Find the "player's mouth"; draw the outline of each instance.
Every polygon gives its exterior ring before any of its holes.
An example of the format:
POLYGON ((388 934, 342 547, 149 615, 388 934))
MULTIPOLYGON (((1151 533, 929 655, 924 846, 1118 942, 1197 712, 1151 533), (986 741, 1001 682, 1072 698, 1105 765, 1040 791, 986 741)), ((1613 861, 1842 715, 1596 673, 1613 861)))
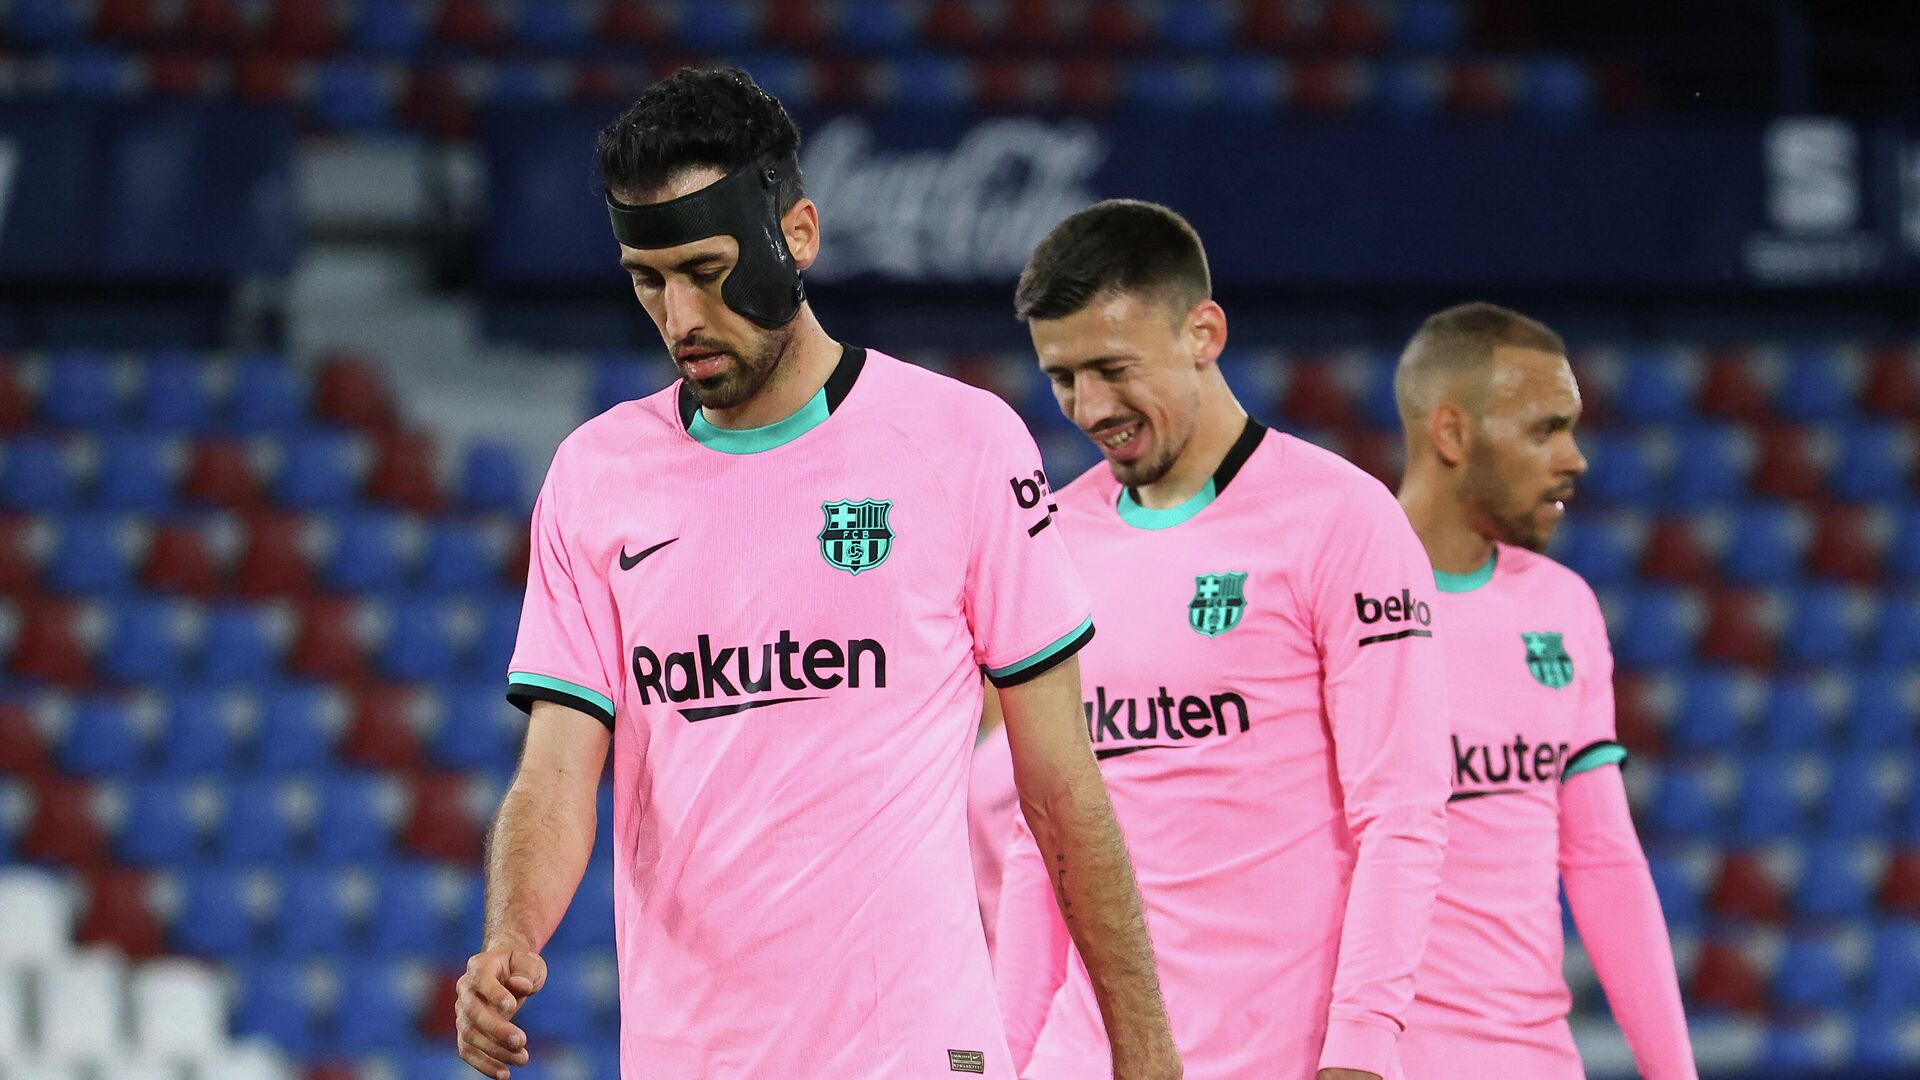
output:
POLYGON ((689 351, 676 356, 676 361, 687 377, 695 381, 703 381, 720 375, 724 370, 729 354, 724 352, 706 351, 689 351))
POLYGON ((1142 419, 1111 425, 1088 433, 1109 460, 1121 461, 1135 459, 1143 452, 1146 442, 1146 422, 1142 419))

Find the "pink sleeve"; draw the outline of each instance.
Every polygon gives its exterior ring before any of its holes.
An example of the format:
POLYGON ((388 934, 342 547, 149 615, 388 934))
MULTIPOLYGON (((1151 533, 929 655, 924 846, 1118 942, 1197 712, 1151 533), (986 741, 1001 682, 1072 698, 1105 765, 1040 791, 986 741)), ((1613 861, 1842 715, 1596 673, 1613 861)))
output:
POLYGON ((1027 1068, 1055 996, 1065 981, 1071 939, 1060 913, 1041 855, 1020 814, 1016 813, 1008 833, 997 922, 995 965, 996 985, 1015 1073, 1027 1068))
POLYGON ((982 419, 982 439, 972 485, 972 544, 965 598, 977 659, 995 686, 1016 685, 1037 676, 1075 654, 1093 635, 1090 597, 1068 554, 1055 520, 1057 507, 1031 436, 1012 409, 995 400, 982 419))
POLYGON ((971 763, 968 794, 968 816, 970 845, 978 902, 990 958, 996 952, 997 914, 1008 837, 1012 820, 1020 815, 1006 730, 1002 722, 975 746, 971 763))
POLYGON ((1396 501, 1379 485, 1342 503, 1323 543, 1311 602, 1324 671, 1324 694, 1347 821, 1357 847, 1320 1067, 1354 1069, 1387 1076, 1413 995, 1414 976, 1424 951, 1446 843, 1446 807, 1451 780, 1442 664, 1433 640, 1431 593, 1434 578, 1426 555, 1396 501))
POLYGON ((529 575, 514 653, 509 666, 508 697, 517 707, 530 711, 533 700, 551 700, 591 715, 612 729, 614 721, 614 693, 620 682, 619 638, 610 593, 602 575, 578 558, 566 540, 554 475, 560 468, 557 457, 533 511, 529 575))
POLYGON ((1642 1075, 1649 1080, 1694 1080, 1696 1075, 1674 961, 1661 908, 1633 823, 1619 768, 1598 767, 1567 779, 1560 792, 1561 871, 1569 906, 1610 1005, 1642 1075))

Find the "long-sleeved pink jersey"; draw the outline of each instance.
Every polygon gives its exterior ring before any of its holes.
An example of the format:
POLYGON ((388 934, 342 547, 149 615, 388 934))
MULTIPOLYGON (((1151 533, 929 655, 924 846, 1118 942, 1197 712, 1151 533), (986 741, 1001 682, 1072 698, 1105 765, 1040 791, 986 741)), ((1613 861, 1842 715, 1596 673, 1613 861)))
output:
POLYGON ((1674 966, 1659 905, 1629 814, 1617 765, 1626 754, 1615 740, 1611 653, 1601 613, 1589 586, 1568 568, 1527 550, 1499 544, 1485 568, 1473 575, 1437 574, 1437 610, 1448 631, 1439 646, 1448 668, 1455 790, 1449 810, 1449 845, 1432 932, 1402 1053, 1409 1080, 1457 1080, 1496 1076, 1576 1080, 1583 1072, 1566 1020, 1570 996, 1562 974, 1564 944, 1559 899, 1561 883, 1642 1074, 1652 1080, 1692 1080, 1694 1073, 1674 966))
MULTIPOLYGON (((1319 1067, 1347 1067, 1398 1077, 1396 1044, 1409 1005, 1442 860, 1448 783, 1444 691, 1429 564, 1401 509, 1384 487, 1333 454, 1251 423, 1213 479, 1192 501, 1174 510, 1146 510, 1101 466, 1060 492, 1061 527, 1093 598, 1101 635, 1081 656, 1089 731, 1134 862, 1165 998, 1189 1080, 1312 1080, 1319 1067)), ((1071 952, 1030 837, 1012 844, 1001 893, 996 975, 1017 1067, 1034 1080, 1074 1080, 1112 1075, 1101 1020, 1085 970, 1071 952)))

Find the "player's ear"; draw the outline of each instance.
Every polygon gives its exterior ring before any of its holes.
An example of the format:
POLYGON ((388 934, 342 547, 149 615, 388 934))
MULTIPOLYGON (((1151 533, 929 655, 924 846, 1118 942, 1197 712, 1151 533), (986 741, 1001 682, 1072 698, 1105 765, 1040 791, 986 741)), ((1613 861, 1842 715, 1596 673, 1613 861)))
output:
POLYGON ((1450 401, 1442 400, 1430 412, 1427 423, 1428 436, 1438 457, 1447 466, 1457 466, 1465 461, 1471 444, 1471 418, 1460 406, 1450 401))
POLYGON ((1184 331, 1192 348, 1196 367, 1202 368, 1214 364, 1223 351, 1227 338, 1226 314, 1220 305, 1211 299, 1206 299, 1191 307, 1185 322, 1184 331))
POLYGON ((816 204, 810 199, 802 197, 782 218, 782 229, 786 243, 798 269, 805 270, 817 260, 820 249, 820 226, 816 204))

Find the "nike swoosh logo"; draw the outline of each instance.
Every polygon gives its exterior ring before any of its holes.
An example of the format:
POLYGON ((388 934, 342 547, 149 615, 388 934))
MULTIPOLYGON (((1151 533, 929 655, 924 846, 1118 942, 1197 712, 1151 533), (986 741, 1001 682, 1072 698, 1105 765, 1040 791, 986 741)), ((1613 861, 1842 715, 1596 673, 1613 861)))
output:
POLYGON ((630 570, 640 562, 661 549, 676 541, 677 537, 652 546, 633 556, 628 556, 623 545, 619 558, 620 568, 624 571, 630 570))
POLYGON ((1479 791, 1461 792, 1451 795, 1448 801, 1451 803, 1471 800, 1490 796, 1521 793, 1521 789, 1497 789, 1479 791))
POLYGON ((818 697, 789 697, 775 699, 759 700, 729 705, 685 709, 679 710, 684 718, 689 722, 697 722, 722 716, 732 715, 753 709, 802 701, 818 700, 818 697))

